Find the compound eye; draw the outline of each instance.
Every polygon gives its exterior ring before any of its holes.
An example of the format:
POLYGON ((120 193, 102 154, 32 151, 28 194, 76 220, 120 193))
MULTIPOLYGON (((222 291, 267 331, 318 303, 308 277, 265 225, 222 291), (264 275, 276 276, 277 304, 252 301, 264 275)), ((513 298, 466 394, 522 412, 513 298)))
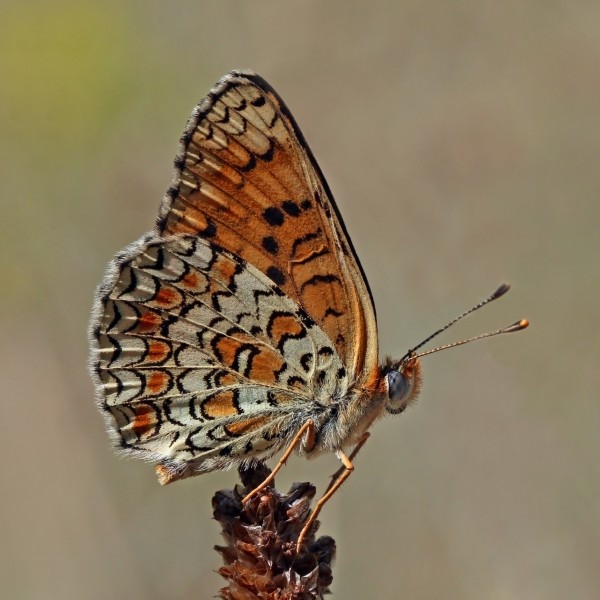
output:
POLYGON ((402 399, 407 394, 409 386, 407 380, 403 374, 396 370, 388 372, 387 376, 388 390, 388 396, 391 401, 396 401, 402 399))

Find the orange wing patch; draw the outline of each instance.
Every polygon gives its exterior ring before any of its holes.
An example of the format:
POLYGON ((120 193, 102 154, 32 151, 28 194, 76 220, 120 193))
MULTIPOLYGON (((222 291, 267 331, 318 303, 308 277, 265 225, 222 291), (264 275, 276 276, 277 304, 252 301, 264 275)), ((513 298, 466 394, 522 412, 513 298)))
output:
POLYGON ((181 281, 181 284, 183 288, 189 291, 197 291, 201 284, 201 280, 196 272, 191 271, 185 275, 181 281))
POLYGON ((150 339, 148 342, 148 348, 146 356, 146 360, 152 363, 162 362, 166 360, 169 356, 171 352, 171 349, 168 343, 155 339, 150 339))
POLYGON ((172 377, 167 371, 160 371, 153 371, 148 374, 146 380, 146 388, 151 395, 156 396, 166 393, 170 388, 172 384, 172 377))
POLYGON ((155 295, 154 302, 163 309, 168 308, 172 308, 181 304, 182 300, 182 296, 178 291, 171 287, 161 287, 155 295))
POLYGON ((147 311, 138 318, 135 329, 139 333, 144 334, 155 333, 159 328, 162 322, 161 317, 157 314, 153 312, 147 311))
POLYGON ((209 398, 201 402, 201 410, 204 417, 211 419, 215 419, 233 416, 239 413, 239 407, 236 401, 234 391, 226 391, 224 392, 216 393, 209 398))
POLYGON ((218 273, 223 280, 226 284, 230 284, 233 278, 237 271, 238 267, 237 263, 236 263, 228 258, 221 256, 219 256, 216 261, 212 268, 212 271, 218 273))
POLYGON ((131 425, 131 428, 138 437, 141 437, 152 432, 155 428, 157 423, 155 410, 150 406, 146 404, 141 404, 133 408, 134 414, 135 415, 131 425))
POLYGON ((277 383, 277 373, 284 368, 285 361, 269 347, 256 345, 252 337, 240 333, 234 337, 218 336, 212 346, 221 363, 227 367, 242 373, 250 379, 269 384, 277 383))
POLYGON ((256 417, 243 420, 237 421, 224 427, 226 433, 232 436, 241 436, 250 433, 259 429, 271 421, 270 417, 256 417))
POLYGON ((285 313, 281 315, 278 315, 271 319, 269 326, 268 334, 271 339, 275 347, 280 347, 280 343, 287 338, 293 337, 297 337, 306 333, 304 328, 296 316, 285 313))

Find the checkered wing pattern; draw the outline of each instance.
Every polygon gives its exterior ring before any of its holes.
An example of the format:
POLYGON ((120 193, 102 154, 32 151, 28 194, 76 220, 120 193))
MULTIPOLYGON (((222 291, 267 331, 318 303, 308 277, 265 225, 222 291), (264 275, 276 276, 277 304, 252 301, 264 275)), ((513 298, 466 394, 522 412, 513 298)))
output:
POLYGON ((93 372, 103 410, 116 443, 126 451, 160 463, 157 469, 162 482, 270 456, 285 445, 306 419, 335 424, 336 405, 353 386, 361 386, 377 368, 375 315, 368 287, 327 185, 293 118, 278 95, 256 74, 235 72, 222 79, 194 111, 183 136, 173 184, 161 205, 157 228, 117 255, 99 288, 91 327, 93 372))

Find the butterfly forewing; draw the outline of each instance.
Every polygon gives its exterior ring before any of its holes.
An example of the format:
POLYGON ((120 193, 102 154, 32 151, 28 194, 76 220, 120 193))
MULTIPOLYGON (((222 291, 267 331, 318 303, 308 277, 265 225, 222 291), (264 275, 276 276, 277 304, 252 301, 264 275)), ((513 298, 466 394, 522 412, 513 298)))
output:
POLYGON ((159 228, 162 233, 196 233, 241 257, 264 273, 303 308, 331 339, 345 363, 358 379, 374 370, 377 364, 377 339, 374 309, 367 284, 326 183, 296 123, 282 100, 263 79, 254 74, 237 72, 224 77, 194 112, 185 133, 174 184, 161 206, 159 228))

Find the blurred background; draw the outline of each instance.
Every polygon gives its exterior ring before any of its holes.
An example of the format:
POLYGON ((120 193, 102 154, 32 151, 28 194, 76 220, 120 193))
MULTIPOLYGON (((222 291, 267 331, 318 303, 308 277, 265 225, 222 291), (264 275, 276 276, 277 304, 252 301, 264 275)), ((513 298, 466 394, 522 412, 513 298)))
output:
MULTIPOLYGON (((194 105, 224 73, 241 66, 255 69, 279 91, 296 117, 329 180, 369 279, 377 303, 381 354, 399 355, 506 280, 514 285, 508 296, 456 326, 439 341, 451 341, 529 317, 529 330, 432 356, 424 361, 424 389, 418 405, 403 416, 382 421, 357 460, 355 474, 322 514, 321 533, 334 536, 339 546, 332 590, 336 598, 479 600, 597 598, 600 593, 600 461, 598 228, 600 215, 600 3, 583 0, 528 1, 432 0, 260 3, 139 0, 94 2, 25 0, 0 4, 0 156, 1 334, 3 484, 0 496, 0 582, 5 599, 176 599, 213 597, 223 582, 215 572, 221 561, 211 547, 221 541, 209 507, 212 493, 236 483, 236 472, 214 473, 161 489, 150 465, 113 456, 87 373, 87 323, 94 290, 114 253, 152 227, 160 200, 170 181, 179 136, 194 105)), ((277 482, 283 490, 295 481, 311 480, 322 490, 338 464, 332 455, 313 461, 291 460, 277 482)))

